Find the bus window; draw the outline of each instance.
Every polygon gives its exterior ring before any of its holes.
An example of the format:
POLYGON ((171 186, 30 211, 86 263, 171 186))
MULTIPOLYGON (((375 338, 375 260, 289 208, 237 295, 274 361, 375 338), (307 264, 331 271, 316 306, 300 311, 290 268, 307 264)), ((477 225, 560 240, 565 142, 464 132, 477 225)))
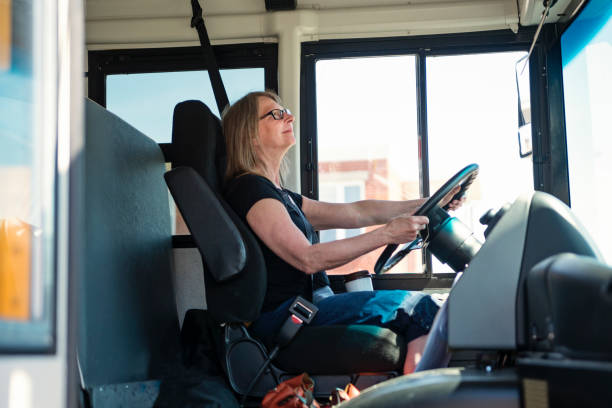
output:
MULTIPOLYGON (((516 62, 527 53, 514 45, 512 51, 444 55, 444 49, 411 55, 323 59, 315 62, 317 132, 316 137, 319 199, 326 201, 351 201, 341 192, 345 185, 363 186, 358 199, 385 199, 398 200, 419 197, 422 191, 432 193, 457 171, 470 163, 478 163, 481 168, 480 175, 469 194, 468 202, 456 215, 483 240, 484 227, 477 222, 481 215, 489 209, 511 202, 520 194, 534 189, 532 158, 519 155, 517 90, 515 74, 516 62), (416 89, 426 89, 418 95, 416 89)), ((420 251, 414 251, 393 269, 392 273, 450 273, 450 269, 433 259, 431 271, 423 266, 429 262, 420 251)), ((372 268, 380 252, 380 248, 339 269, 340 273, 372 268)), ((320 236, 325 240, 344 238, 354 232, 324 231, 320 236)))
POLYGON ((609 155, 612 150, 612 121, 610 117, 612 110, 612 78, 609 73, 612 62, 612 4, 608 1, 592 0, 562 35, 561 44, 568 161, 571 206, 598 245, 608 263, 612 262, 612 237, 610 233, 612 226, 609 215, 609 208, 612 197, 609 185, 612 174, 612 162, 609 155))
POLYGON ((54 63, 45 64, 43 53, 35 52, 47 44, 43 44, 42 30, 30 3, 25 2, 18 7, 11 8, 4 4, 0 7, 0 110, 0 352, 32 351, 37 352, 50 352, 54 343, 53 310, 55 277, 54 244, 55 193, 56 173, 55 165, 56 141, 53 88, 44 79, 53 78, 54 63))
MULTIPOLYGON (((203 70, 197 71, 163 72, 158 73, 118 74, 107 76, 106 92, 107 98, 107 109, 116 114, 158 143, 171 143, 173 111, 176 104, 183 101, 193 99, 203 101, 216 115, 220 116, 216 104, 211 84, 207 72, 203 70)), ((221 75, 231 104, 248 92, 265 90, 264 73, 264 68, 221 69, 221 75)), ((173 216, 173 235, 190 235, 189 230, 170 196, 171 208, 175 209, 173 216)))
MULTIPOLYGON (((89 70, 88 77, 89 97, 102 105, 160 144, 163 149, 171 143, 173 111, 176 104, 186 100, 199 100, 205 103, 215 115, 219 115, 208 73, 203 66, 201 47, 179 47, 126 50, 89 51, 89 70)), ((277 89, 277 44, 242 44, 240 45, 222 45, 214 47, 221 74, 230 102, 234 102, 248 92, 269 89, 277 89)), ((189 235, 190 233, 172 199, 168 193, 173 219, 173 235, 189 235)))
MULTIPOLYGON (((109 75, 106 79, 106 108, 158 143, 170 143, 172 139, 172 114, 177 103, 191 99, 200 100, 206 104, 215 115, 219 116, 219 110, 215 102, 215 98, 207 71, 182 71, 178 72, 161 72, 137 74, 125 74, 109 75)), ((240 69, 225 69, 221 71, 221 77, 226 88, 229 100, 233 103, 249 92, 256 91, 261 91, 265 89, 264 75, 264 68, 242 68, 240 69)), ((189 230, 170 195, 171 207, 175 209, 173 216, 173 235, 190 235, 189 230)))
MULTIPOLYGON (((519 194, 533 190, 533 170, 531 157, 520 158, 517 137, 518 122, 517 113, 517 96, 515 74, 515 64, 526 52, 501 52, 451 56, 427 56, 427 102, 428 124, 430 191, 434 191, 459 169, 469 163, 478 163, 480 167, 479 175, 468 194, 468 201, 455 215, 474 232, 483 243, 485 226, 479 224, 479 219, 489 208, 497 208, 507 202, 512 202, 519 194)), ((439 262, 433 257, 433 272, 453 272, 449 267, 439 262)))
MULTIPOLYGON (((116 114, 158 143, 171 143, 172 115, 175 104, 192 99, 203 101, 216 115, 220 116, 215 102, 214 95, 207 72, 203 70, 190 71, 108 75, 106 88, 107 100, 107 109, 116 114)), ((264 73, 264 68, 221 69, 221 75, 231 104, 248 92, 265 90, 264 73)))
MULTIPOLYGON (((316 63, 317 127, 319 200, 333 202, 348 202, 366 199, 400 200, 419 197, 419 180, 416 95, 416 68, 414 55, 400 56, 356 58, 321 60, 316 63)), ((335 273, 348 273, 358 270, 371 270, 382 249, 380 248, 330 272, 335 273)), ((414 251, 395 267, 393 272, 418 273, 423 272, 421 251, 414 251)), ((331 230, 320 233, 322 242, 353 236, 360 230, 331 230)))

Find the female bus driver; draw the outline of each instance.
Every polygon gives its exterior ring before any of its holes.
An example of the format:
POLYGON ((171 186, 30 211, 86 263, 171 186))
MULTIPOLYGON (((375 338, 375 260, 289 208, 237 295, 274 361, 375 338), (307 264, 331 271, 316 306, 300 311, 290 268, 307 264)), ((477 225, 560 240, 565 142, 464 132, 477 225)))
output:
MULTIPOLYGON (((389 201, 367 200, 350 203, 328 203, 316 201, 282 188, 281 177, 284 155, 296 141, 293 132, 294 116, 283 107, 278 96, 270 92, 252 92, 241 99, 224 112, 222 123, 227 145, 228 158, 225 193, 228 202, 255 234, 262 249, 268 273, 268 284, 261 315, 251 326, 253 333, 260 338, 274 335, 286 318, 289 304, 298 295, 312 300, 312 291, 328 283, 324 270, 342 265, 381 246, 411 242, 428 223, 428 217, 410 215, 426 200, 389 201), (316 230, 338 228, 359 228, 373 225, 383 225, 378 228, 354 237, 323 243, 312 243, 306 238, 316 230)), ((386 290, 342 293, 324 298, 317 303, 319 311, 310 325, 357 324, 379 325, 405 335, 409 343, 403 373, 413 372, 424 347, 427 335, 439 306, 429 295, 401 290, 386 290)), ((462 202, 455 199, 449 208, 456 209, 462 202)), ((447 203, 456 190, 445 197, 443 204, 447 203)))

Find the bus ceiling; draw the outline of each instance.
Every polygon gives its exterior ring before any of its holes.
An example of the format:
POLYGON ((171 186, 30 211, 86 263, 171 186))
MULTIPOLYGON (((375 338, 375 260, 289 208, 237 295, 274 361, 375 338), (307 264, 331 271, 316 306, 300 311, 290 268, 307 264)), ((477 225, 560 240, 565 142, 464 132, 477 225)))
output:
MULTIPOLYGON (((272 41, 280 41, 281 37, 292 34, 302 41, 314 41, 322 39, 407 36, 509 29, 516 32, 520 25, 525 26, 537 25, 548 1, 552 2, 547 23, 566 20, 580 4, 580 0, 417 0, 409 2, 401 0, 328 0, 324 1, 304 0, 234 0, 229 2, 222 0, 202 0, 202 6, 212 44, 272 41), (294 6, 296 10, 272 11, 294 6)), ((190 0, 86 0, 86 42, 89 49, 144 48, 168 46, 197 45, 197 40, 188 23, 191 13, 190 0)))

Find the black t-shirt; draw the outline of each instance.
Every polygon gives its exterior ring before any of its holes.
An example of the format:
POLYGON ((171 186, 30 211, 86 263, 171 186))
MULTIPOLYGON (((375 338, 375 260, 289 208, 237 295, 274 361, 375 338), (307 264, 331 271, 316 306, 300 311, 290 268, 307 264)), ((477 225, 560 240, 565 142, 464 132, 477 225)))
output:
MULTIPOLYGON (((267 290, 262 309, 263 312, 273 310, 285 301, 298 295, 308 299, 312 299, 312 285, 311 276, 297 269, 279 257, 272 251, 255 235, 262 250, 267 270, 268 281, 267 290)), ((304 225, 303 219, 297 212, 296 208, 286 203, 281 192, 271 181, 264 177, 252 174, 246 174, 230 181, 226 187, 225 192, 226 200, 248 227, 246 216, 253 205, 260 200, 268 198, 276 199, 285 205, 294 224, 308 237, 307 230, 310 226, 304 225)), ((301 211, 302 201, 302 195, 284 189, 289 195, 301 211)))

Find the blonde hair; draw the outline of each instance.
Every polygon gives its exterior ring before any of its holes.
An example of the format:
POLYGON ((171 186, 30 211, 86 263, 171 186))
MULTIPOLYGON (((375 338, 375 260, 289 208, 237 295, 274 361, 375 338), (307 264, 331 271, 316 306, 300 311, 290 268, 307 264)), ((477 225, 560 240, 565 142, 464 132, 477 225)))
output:
MULTIPOLYGON (((227 150, 227 166, 225 176, 225 182, 242 175, 250 173, 265 176, 256 167, 263 164, 255 149, 253 141, 259 139, 259 121, 258 102, 260 97, 270 98, 282 106, 282 102, 279 96, 270 90, 263 92, 252 92, 246 95, 225 110, 222 116, 222 126, 225 138, 227 150)), ((288 166, 283 158, 279 175, 282 182, 288 166)))

